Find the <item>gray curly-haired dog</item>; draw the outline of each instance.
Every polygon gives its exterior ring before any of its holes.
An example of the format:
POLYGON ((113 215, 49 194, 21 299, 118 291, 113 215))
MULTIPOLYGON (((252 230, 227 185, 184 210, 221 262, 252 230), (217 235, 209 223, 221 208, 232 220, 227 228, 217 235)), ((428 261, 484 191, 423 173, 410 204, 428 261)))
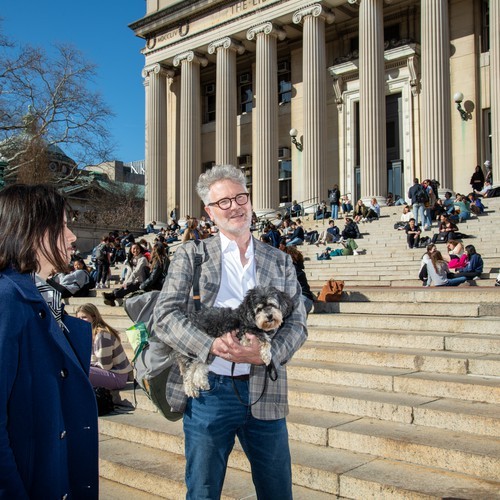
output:
MULTIPOLYGON (((261 343, 260 353, 263 361, 267 366, 271 361, 271 334, 280 327, 283 321, 293 311, 293 303, 289 295, 273 287, 256 287, 248 291, 238 308, 208 308, 199 310, 188 316, 195 326, 213 338, 217 338, 229 332, 238 330, 237 336, 242 345, 249 345, 245 333, 254 334, 261 343)), ((208 376, 209 366, 198 360, 176 353, 177 360, 183 380, 185 395, 198 398, 200 389, 209 389, 208 376)))

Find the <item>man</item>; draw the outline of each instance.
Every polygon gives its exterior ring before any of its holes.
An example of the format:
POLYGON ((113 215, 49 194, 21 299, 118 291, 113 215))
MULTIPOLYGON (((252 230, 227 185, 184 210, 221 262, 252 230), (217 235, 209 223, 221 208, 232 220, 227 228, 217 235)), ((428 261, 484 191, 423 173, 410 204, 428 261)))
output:
POLYGON ((408 248, 412 249, 413 248, 418 248, 420 240, 421 231, 420 227, 416 223, 415 218, 411 218, 409 222, 405 229, 406 234, 407 236, 407 240, 408 248))
POLYGON ((305 235, 303 227, 296 222, 292 222, 291 225, 292 233, 291 235, 287 237, 287 241, 286 245, 289 246, 293 246, 302 245, 304 241, 305 235))
POLYGON ((425 202, 428 201, 428 196, 423 186, 419 182, 419 178, 414 178, 414 185, 409 189, 408 193, 408 197, 411 201, 414 216, 417 226, 420 218, 420 223, 424 224, 424 218, 425 202))
POLYGON ((253 335, 249 346, 241 346, 233 331, 215 340, 192 325, 186 316, 195 309, 192 294, 193 272, 197 246, 191 241, 177 249, 154 313, 157 335, 163 341, 185 355, 210 363, 210 390, 201 392, 199 398, 187 398, 183 391, 182 380, 177 365, 171 370, 167 384, 167 398, 173 409, 184 412, 187 499, 218 499, 221 494, 228 458, 237 435, 252 466, 252 475, 258 498, 291 499, 291 465, 285 416, 288 412, 286 372, 286 364, 307 338, 305 309, 301 299, 301 290, 290 256, 252 237, 250 231, 252 208, 243 174, 233 166, 214 166, 199 177, 197 191, 205 204, 205 211, 219 228, 217 235, 203 242, 205 253, 200 280, 201 302, 203 307, 238 307, 248 289, 258 286, 274 286, 290 295, 295 303, 295 309, 272 338, 271 375, 261 359, 259 346, 253 335))

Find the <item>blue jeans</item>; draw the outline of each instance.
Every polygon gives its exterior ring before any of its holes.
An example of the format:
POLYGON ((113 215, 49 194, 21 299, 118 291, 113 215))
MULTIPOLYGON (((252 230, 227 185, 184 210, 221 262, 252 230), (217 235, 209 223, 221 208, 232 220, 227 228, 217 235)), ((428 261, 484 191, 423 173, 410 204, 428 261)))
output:
POLYGON ((300 245, 303 244, 303 240, 301 238, 295 237, 286 244, 286 246, 300 245))
POLYGON ((338 204, 331 204, 331 218, 335 220, 336 219, 338 219, 338 214, 339 208, 338 204))
MULTIPOLYGON (((183 420, 185 441, 187 500, 214 500, 220 498, 227 466, 227 461, 237 436, 251 465, 252 477, 258 499, 292 500, 291 466, 286 419, 270 420, 258 420, 251 415, 251 409, 240 402, 234 390, 231 378, 210 373, 209 377, 210 387, 209 391, 200 391, 199 398, 189 398, 183 420)), ((248 381, 234 380, 242 402, 249 402, 248 381)))
POLYGON ((467 281, 467 279, 464 275, 464 277, 457 277, 448 279, 448 280, 445 286, 457 286, 467 281))
POLYGON ((416 225, 421 224, 421 225, 425 223, 424 216, 424 210, 425 208, 424 203, 414 203, 412 209, 413 207, 413 216, 415 220, 416 225))

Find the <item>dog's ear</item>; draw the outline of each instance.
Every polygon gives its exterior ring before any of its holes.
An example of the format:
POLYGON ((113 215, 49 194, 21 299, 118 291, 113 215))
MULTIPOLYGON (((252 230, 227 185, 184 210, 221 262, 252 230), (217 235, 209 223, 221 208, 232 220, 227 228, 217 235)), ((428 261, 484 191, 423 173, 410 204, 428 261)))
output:
POLYGON ((241 316, 245 323, 250 324, 255 324, 255 310, 258 300, 259 295, 259 291, 255 288, 249 290, 245 296, 243 301, 240 307, 241 316))

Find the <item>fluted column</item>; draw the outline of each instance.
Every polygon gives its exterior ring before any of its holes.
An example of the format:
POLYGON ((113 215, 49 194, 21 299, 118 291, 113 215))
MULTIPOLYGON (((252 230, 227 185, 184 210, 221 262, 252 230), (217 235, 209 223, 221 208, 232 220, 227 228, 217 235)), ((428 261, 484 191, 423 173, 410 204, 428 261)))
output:
POLYGON ((493 183, 495 187, 500 186, 500 89, 500 5, 498 0, 490 0, 489 5, 490 35, 490 76, 491 96, 490 100, 492 136, 492 169, 493 183))
POLYGON ((146 103, 146 132, 145 207, 145 224, 154 220, 158 223, 167 223, 168 219, 166 198, 167 182, 167 146, 166 135, 167 131, 166 122, 166 98, 167 78, 173 76, 173 72, 159 64, 154 64, 143 69, 142 75, 145 79, 146 103))
POLYGON ((359 47, 360 104, 360 159, 361 197, 366 198, 386 196, 387 187, 386 118, 385 81, 384 48, 383 0, 361 0, 360 4, 359 23, 360 42, 359 47))
POLYGON ((422 177, 439 180, 442 190, 451 188, 453 184, 452 173, 451 130, 451 108, 449 36, 448 0, 422 0, 421 8, 422 68, 422 127, 421 131, 422 143, 422 177))
POLYGON ((177 55, 174 59, 174 66, 181 66, 180 124, 180 160, 179 164, 180 198, 180 218, 187 215, 199 217, 201 205, 195 189, 197 181, 201 172, 201 122, 200 81, 200 65, 206 66, 207 59, 191 51, 177 55))
POLYGON ((208 48, 209 55, 216 52, 216 134, 215 160, 216 164, 226 164, 237 165, 237 92, 236 69, 236 55, 244 52, 244 47, 230 38, 226 37, 210 44, 208 48))
POLYGON ((254 87, 255 91, 255 109, 253 113, 255 117, 255 124, 252 145, 252 200, 255 210, 265 212, 277 208, 279 204, 278 163, 278 94, 277 71, 277 39, 283 40, 286 36, 284 31, 277 28, 269 22, 248 29, 247 36, 248 41, 256 39, 256 79, 254 87))
POLYGON ((334 15, 320 4, 314 4, 294 12, 293 21, 296 25, 303 22, 303 111, 304 117, 303 128, 303 168, 302 172, 303 194, 304 200, 319 201, 326 196, 325 174, 326 162, 326 74, 325 21, 331 23, 334 19, 334 15))

